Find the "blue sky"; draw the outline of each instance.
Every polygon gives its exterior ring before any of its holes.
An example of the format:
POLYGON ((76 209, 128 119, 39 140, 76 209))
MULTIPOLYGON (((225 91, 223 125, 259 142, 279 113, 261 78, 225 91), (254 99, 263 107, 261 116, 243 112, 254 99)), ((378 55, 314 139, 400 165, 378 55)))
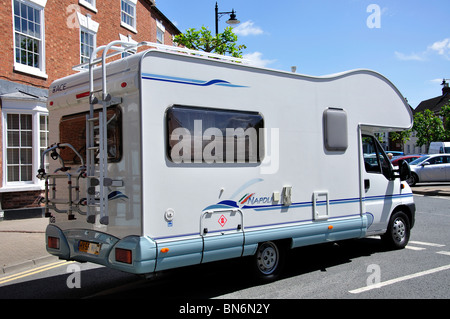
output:
MULTIPOLYGON (((443 78, 450 78, 450 34, 448 10, 450 4, 448 0, 398 0, 394 1, 360 0, 218 0, 219 12, 236 10, 237 19, 242 22, 234 28, 239 38, 238 43, 248 46, 242 53, 256 64, 273 69, 290 70, 292 65, 297 67, 297 73, 320 76, 360 68, 370 69, 379 72, 391 80, 408 100, 413 109, 422 101, 441 94, 441 84, 443 78)), ((213 33, 215 28, 214 9, 216 0, 157 0, 155 5, 183 32, 189 28, 208 27, 213 33)), ((219 22, 219 33, 227 26, 228 15, 223 15, 219 22)))

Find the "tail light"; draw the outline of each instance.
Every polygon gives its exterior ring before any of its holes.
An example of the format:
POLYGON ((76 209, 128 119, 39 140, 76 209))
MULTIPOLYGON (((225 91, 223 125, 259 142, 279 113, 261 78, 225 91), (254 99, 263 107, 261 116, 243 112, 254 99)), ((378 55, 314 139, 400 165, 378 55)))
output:
POLYGON ((116 261, 129 264, 132 264, 132 251, 127 249, 117 248, 115 248, 115 257, 116 261))
POLYGON ((54 237, 48 236, 47 239, 48 247, 54 249, 59 249, 60 247, 60 239, 58 237, 54 237))

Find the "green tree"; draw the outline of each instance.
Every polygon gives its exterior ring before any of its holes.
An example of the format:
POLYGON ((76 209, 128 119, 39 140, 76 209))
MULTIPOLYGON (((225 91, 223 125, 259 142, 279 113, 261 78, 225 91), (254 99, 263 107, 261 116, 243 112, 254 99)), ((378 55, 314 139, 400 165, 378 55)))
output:
POLYGON ((189 49, 197 50, 207 52, 216 53, 222 55, 228 54, 237 58, 242 58, 242 50, 246 48, 246 46, 237 44, 238 36, 232 32, 232 27, 227 27, 222 34, 221 32, 215 36, 212 35, 210 30, 203 26, 199 31, 194 28, 186 30, 187 31, 176 36, 175 35, 174 42, 189 49))
POLYGON ((449 104, 444 105, 441 109, 440 114, 441 118, 442 116, 444 131, 444 139, 445 141, 449 141, 450 139, 450 101, 449 99, 449 104))
POLYGON ((430 142, 444 140, 444 132, 445 132, 443 123, 440 117, 436 115, 431 111, 427 109, 426 111, 416 113, 414 116, 414 124, 413 129, 416 133, 417 141, 417 146, 429 145, 430 142))
POLYGON ((406 141, 409 141, 411 136, 412 130, 411 128, 410 130, 400 131, 395 132, 391 132, 389 135, 392 141, 396 142, 396 141, 400 142, 402 146, 402 151, 406 141))

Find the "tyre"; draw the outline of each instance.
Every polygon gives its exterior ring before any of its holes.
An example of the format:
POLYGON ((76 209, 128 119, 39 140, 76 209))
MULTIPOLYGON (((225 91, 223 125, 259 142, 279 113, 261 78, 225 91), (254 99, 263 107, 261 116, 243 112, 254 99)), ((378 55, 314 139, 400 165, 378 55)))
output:
POLYGON ((257 249, 256 253, 254 257, 254 272, 257 280, 264 282, 270 282, 276 280, 279 276, 284 265, 286 250, 283 244, 275 242, 267 241, 269 242, 260 243, 257 249))
POLYGON ((419 180, 418 176, 414 173, 411 173, 410 179, 409 177, 407 180, 407 182, 409 186, 414 186, 419 180))
POLYGON ((386 233, 382 237, 382 238, 386 245, 390 248, 396 249, 400 249, 404 248, 407 244, 409 240, 410 236, 410 222, 408 217, 403 211, 398 211, 391 216, 388 227, 386 233))

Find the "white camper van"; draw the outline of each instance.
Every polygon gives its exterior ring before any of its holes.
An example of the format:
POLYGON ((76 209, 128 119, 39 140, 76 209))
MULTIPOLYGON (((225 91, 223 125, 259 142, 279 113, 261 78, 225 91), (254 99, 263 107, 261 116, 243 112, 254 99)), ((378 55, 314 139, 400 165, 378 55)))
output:
POLYGON ((256 275, 267 280, 275 279, 279 274, 286 249, 379 234, 396 249, 407 245, 414 222, 415 210, 412 192, 405 180, 409 175, 407 163, 395 171, 372 133, 408 129, 412 126, 412 113, 400 93, 386 78, 372 71, 358 70, 322 77, 314 77, 254 67, 224 57, 177 48, 145 43, 151 49, 108 63, 108 52, 119 52, 130 49, 127 43, 114 42, 96 50, 86 71, 57 80, 50 86, 49 103, 51 131, 53 144, 42 156, 50 155, 48 168, 42 164, 38 174, 46 183, 46 216, 51 219, 46 231, 47 251, 61 259, 92 262, 135 274, 151 274, 162 270, 244 256, 252 256, 256 275), (102 52, 102 58, 96 58, 97 52, 102 52))

